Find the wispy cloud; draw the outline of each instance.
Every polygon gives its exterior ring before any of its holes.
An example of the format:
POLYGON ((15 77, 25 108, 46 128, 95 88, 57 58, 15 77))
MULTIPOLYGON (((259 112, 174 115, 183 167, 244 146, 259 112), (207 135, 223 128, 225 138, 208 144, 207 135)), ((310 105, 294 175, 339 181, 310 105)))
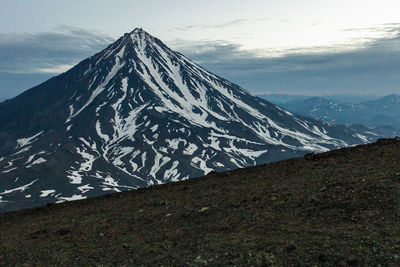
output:
POLYGON ((237 19, 218 24, 201 24, 185 25, 171 28, 170 30, 179 31, 186 31, 196 29, 220 29, 227 28, 239 25, 246 23, 257 21, 263 21, 268 20, 268 18, 264 18, 250 19, 240 18, 242 19, 237 19))
POLYGON ((75 65, 71 64, 73 65, 63 64, 56 64, 49 66, 45 67, 41 67, 37 69, 37 72, 42 73, 47 73, 52 74, 50 73, 57 74, 65 72, 70 69, 75 65))
MULTIPOLYGON (((369 28, 353 29, 344 30, 356 32, 368 31, 380 33, 374 37, 352 46, 346 45, 339 45, 331 47, 322 47, 296 48, 271 51, 257 50, 245 50, 241 45, 222 40, 208 40, 198 41, 176 40, 167 43, 174 49, 178 51, 219 75, 237 83, 249 91, 262 93, 269 92, 276 92, 310 94, 348 93, 355 94, 384 94, 400 92, 400 23, 392 23, 369 28)), ((61 26, 50 32, 31 34, 8 34, 0 33, 0 98, 12 96, 41 82, 53 75, 64 71, 76 63, 106 47, 113 39, 101 33, 65 26, 61 26)), ((235 24, 248 23, 244 20, 236 20, 221 24, 211 25, 188 25, 192 27, 227 27, 235 24)))
POLYGON ((31 34, 11 33, 0 33, 0 72, 9 73, 44 73, 42 72, 56 73, 60 71, 64 71, 67 66, 72 66, 84 58, 106 47, 113 39, 106 35, 95 31, 91 31, 67 26, 60 26, 52 31, 31 34))
MULTIPOLYGON (((186 42, 181 40, 174 44, 179 51, 216 73, 233 81, 254 92, 280 92, 318 94, 324 94, 332 92, 339 93, 370 93, 383 94, 396 92, 400 91, 400 24, 394 23, 384 25, 375 29, 382 28, 388 33, 359 45, 352 47, 312 47, 308 49, 291 49, 283 51, 279 56, 267 56, 260 51, 245 51, 240 45, 221 41, 186 42)), ((366 29, 351 29, 360 31, 366 29)))
POLYGON ((399 28, 400 28, 400 23, 386 23, 373 27, 355 28, 349 28, 343 29, 343 31, 356 32, 366 32, 366 31, 370 32, 389 33, 393 33, 393 32, 397 33, 399 28))
POLYGON ((65 71, 86 57, 90 56, 106 47, 113 39, 106 35, 92 30, 87 30, 66 26, 60 26, 52 31, 31 34, 11 33, 0 33, 0 98, 10 98, 36 85, 57 74, 65 71))

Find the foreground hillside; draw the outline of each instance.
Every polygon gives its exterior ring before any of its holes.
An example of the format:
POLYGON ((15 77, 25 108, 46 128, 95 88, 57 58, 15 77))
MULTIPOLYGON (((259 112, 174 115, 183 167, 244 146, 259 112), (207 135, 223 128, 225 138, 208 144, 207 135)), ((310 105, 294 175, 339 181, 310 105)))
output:
POLYGON ((253 265, 378 265, 400 265, 400 138, 381 140, 374 144, 342 149, 316 155, 310 154, 300 158, 223 173, 211 174, 206 177, 101 197, 9 213, 0 214, 0 262, 6 266, 14 263, 42 265, 48 264, 81 265, 107 264, 168 265, 216 265, 220 264, 253 265))

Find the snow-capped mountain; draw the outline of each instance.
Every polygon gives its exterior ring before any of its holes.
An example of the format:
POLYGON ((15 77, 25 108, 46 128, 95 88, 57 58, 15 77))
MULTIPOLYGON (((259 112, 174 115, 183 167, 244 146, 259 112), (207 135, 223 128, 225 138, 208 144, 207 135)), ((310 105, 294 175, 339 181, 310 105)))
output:
POLYGON ((103 51, 83 61, 68 71, 43 83, 0 105, 0 211, 29 207, 47 203, 78 199, 201 176, 211 171, 221 171, 279 160, 334 148, 367 142, 377 138, 375 134, 320 122, 297 116, 266 101, 253 96, 240 87, 206 70, 180 54, 171 50, 159 40, 139 28, 122 37, 103 51))

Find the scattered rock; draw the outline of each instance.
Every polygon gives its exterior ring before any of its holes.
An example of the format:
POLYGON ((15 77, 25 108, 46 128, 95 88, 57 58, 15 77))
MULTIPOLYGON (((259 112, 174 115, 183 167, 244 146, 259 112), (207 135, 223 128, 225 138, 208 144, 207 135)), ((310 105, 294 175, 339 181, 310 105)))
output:
POLYGON ((203 212, 209 210, 209 207, 204 207, 200 209, 199 212, 203 212))
POLYGON ((316 154, 313 152, 307 154, 306 155, 305 153, 304 158, 309 159, 313 159, 316 154))
POLYGON ((293 244, 291 244, 286 247, 286 251, 289 252, 296 250, 296 246, 293 244))
POLYGON ((42 230, 40 230, 33 233, 30 233, 30 237, 33 239, 36 239, 40 237, 48 237, 49 235, 49 231, 46 229, 42 230))
POLYGON ((318 259, 319 262, 323 263, 328 261, 328 257, 324 254, 319 254, 318 259))
POLYGON ((359 266, 359 260, 357 259, 351 259, 349 260, 348 261, 348 265, 351 266, 359 266))
POLYGON ((195 262, 198 263, 203 264, 207 264, 208 263, 207 260, 201 258, 200 254, 199 256, 196 257, 195 262))
POLYGON ((56 234, 60 236, 63 236, 68 234, 71 233, 71 230, 66 228, 62 229, 60 229, 56 231, 56 234))
POLYGON ((319 190, 319 192, 322 192, 327 190, 328 189, 324 184, 319 190))

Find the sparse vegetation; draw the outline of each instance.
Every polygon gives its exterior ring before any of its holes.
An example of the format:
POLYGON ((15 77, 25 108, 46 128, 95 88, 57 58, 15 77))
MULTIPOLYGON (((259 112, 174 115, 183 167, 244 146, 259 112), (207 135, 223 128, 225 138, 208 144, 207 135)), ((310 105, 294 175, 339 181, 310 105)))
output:
POLYGON ((383 139, 374 144, 342 149, 321 154, 310 154, 301 158, 222 173, 214 173, 203 178, 110 195, 87 200, 53 205, 3 214, 0 215, 0 261, 2 265, 81 265, 186 265, 190 266, 221 265, 285 266, 290 265, 366 265, 375 266, 400 265, 400 139, 383 139))

